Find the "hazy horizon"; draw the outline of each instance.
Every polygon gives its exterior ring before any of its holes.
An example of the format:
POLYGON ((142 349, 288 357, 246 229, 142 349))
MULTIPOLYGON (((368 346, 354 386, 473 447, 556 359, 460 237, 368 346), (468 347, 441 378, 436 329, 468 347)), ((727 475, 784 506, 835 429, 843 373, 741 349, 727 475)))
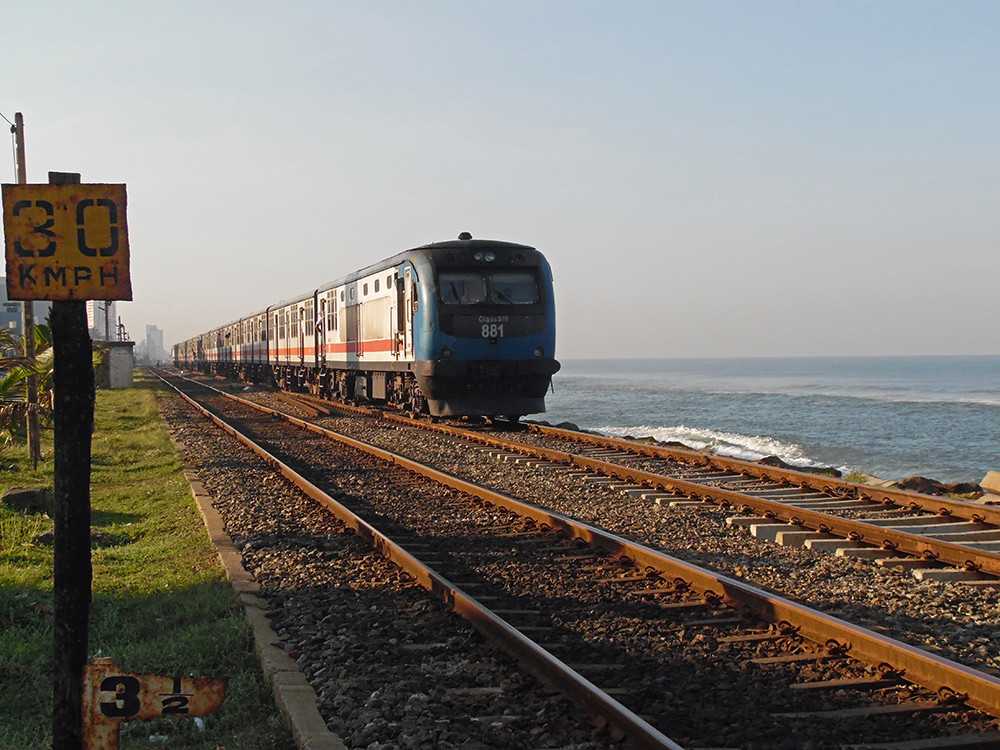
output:
MULTIPOLYGON (((172 343, 410 247, 455 237, 460 232, 535 245, 553 264, 557 305, 557 357, 563 359, 997 355, 1000 351, 1000 251, 1000 105, 998 101, 1000 5, 993 3, 690 4, 657 2, 403 3, 173 4, 146 7, 121 1, 92 6, 42 1, 8 7, 0 37, 11 64, 0 81, 0 112, 25 114, 29 182, 45 182, 47 171, 80 171, 84 182, 127 182, 135 303, 120 306, 131 335, 141 340, 146 322, 158 325, 172 343)), ((0 162, 0 181, 14 181, 11 156, 0 162)))

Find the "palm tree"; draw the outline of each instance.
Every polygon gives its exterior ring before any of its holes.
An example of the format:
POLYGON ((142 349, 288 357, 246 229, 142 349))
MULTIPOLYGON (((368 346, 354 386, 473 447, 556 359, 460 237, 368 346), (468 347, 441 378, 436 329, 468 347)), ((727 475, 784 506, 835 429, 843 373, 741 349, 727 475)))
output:
MULTIPOLYGON (((23 399, 24 384, 30 373, 34 372, 38 380, 39 393, 45 393, 52 389, 53 357, 51 330, 47 325, 40 324, 33 327, 36 354, 33 368, 25 356, 18 355, 25 350, 23 337, 17 339, 6 330, 0 330, 0 382, 0 402, 5 402, 0 405, 0 443, 9 442, 15 433, 19 432, 22 425, 25 406, 23 399)), ((42 418, 48 413, 47 399, 43 399, 39 405, 42 418)))

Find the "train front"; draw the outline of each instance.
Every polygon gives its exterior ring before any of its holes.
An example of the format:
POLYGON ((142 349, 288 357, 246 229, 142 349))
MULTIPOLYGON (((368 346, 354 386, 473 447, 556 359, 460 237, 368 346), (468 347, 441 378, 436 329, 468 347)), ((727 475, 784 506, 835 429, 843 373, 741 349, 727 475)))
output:
POLYGON ((458 241, 438 243, 421 248, 430 267, 418 274, 423 298, 418 304, 423 322, 414 370, 432 416, 519 416, 543 412, 552 376, 561 367, 554 357, 555 341, 555 311, 551 268, 542 254, 532 247, 507 242, 467 239, 464 232, 458 241))

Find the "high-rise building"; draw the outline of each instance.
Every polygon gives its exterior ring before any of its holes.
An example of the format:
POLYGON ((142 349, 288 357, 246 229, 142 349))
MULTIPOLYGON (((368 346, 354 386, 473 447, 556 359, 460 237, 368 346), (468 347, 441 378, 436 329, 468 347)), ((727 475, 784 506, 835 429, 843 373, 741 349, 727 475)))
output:
MULTIPOLYGON (((22 337, 23 314, 22 310, 24 302, 19 301, 9 301, 7 297, 5 277, 0 277, 0 328, 8 330, 15 339, 22 337)), ((36 301, 32 303, 36 324, 47 324, 52 302, 46 301, 36 301)))
POLYGON ((166 361, 167 357, 163 342, 163 331, 155 325, 146 324, 145 352, 146 358, 153 363, 158 363, 166 361))
POLYGON ((87 323, 90 334, 92 340, 117 340, 117 310, 115 301, 108 302, 101 300, 92 300, 86 302, 87 323))

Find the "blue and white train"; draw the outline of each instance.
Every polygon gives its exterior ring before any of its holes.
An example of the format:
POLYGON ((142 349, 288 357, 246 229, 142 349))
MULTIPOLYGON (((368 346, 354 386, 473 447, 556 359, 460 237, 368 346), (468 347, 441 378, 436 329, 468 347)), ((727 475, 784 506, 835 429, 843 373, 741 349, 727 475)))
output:
POLYGON ((272 382, 285 389, 358 402, 369 401, 436 416, 504 416, 512 418, 545 411, 544 397, 560 365, 555 358, 555 313, 551 269, 543 254, 531 247, 508 242, 474 239, 464 231, 457 240, 434 243, 411 249, 302 294, 271 305, 174 346, 174 365, 259 382, 272 382))

